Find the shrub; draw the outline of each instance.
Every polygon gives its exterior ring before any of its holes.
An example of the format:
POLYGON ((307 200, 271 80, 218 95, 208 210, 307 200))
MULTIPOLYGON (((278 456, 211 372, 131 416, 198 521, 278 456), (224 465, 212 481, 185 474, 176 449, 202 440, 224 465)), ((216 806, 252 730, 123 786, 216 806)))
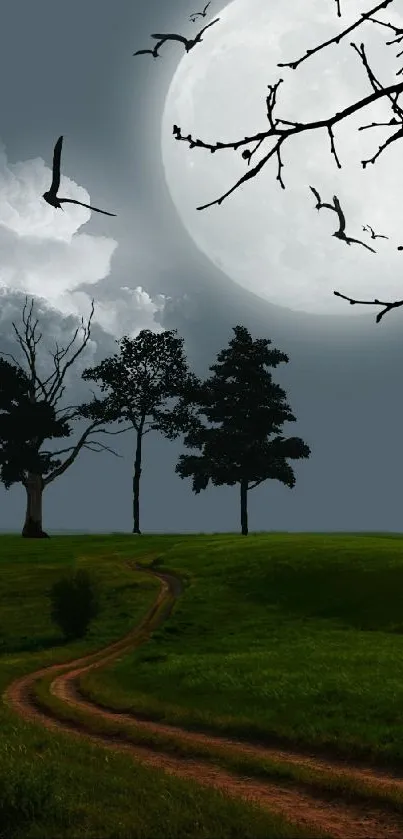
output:
POLYGON ((91 620, 99 614, 99 594, 97 586, 86 570, 81 569, 59 580, 53 585, 50 592, 51 606, 51 619, 62 631, 68 640, 81 638, 85 635, 91 620))

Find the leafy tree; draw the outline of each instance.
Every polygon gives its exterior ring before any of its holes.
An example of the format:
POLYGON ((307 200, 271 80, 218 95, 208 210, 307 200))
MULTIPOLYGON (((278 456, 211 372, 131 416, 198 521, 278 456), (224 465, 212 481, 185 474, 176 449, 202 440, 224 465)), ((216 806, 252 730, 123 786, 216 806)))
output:
POLYGON ((72 434, 71 422, 83 418, 84 406, 67 406, 63 408, 56 406, 65 391, 65 375, 88 343, 94 305, 86 327, 82 318, 81 325, 83 335, 81 344, 68 355, 77 337, 80 327, 76 329, 67 347, 57 347, 51 354, 53 361, 53 372, 45 378, 39 376, 37 361, 37 347, 42 338, 42 333, 37 333, 38 321, 33 318, 33 298, 29 307, 26 297, 22 315, 23 331, 13 324, 17 340, 26 361, 26 370, 11 354, 0 352, 1 356, 10 356, 12 363, 0 357, 0 479, 8 490, 13 483, 20 483, 25 487, 27 499, 25 522, 22 532, 23 537, 45 538, 48 534, 42 529, 42 500, 44 488, 67 469, 74 461, 82 448, 98 451, 103 449, 113 451, 90 435, 98 432, 113 433, 101 427, 104 423, 113 421, 113 414, 108 408, 106 402, 102 407, 102 420, 98 400, 93 400, 93 417, 75 444, 57 451, 49 451, 42 448, 46 440, 68 437, 72 434), (63 461, 59 457, 62 453, 67 455, 63 461))
POLYGON ((215 486, 240 484, 241 530, 243 535, 248 535, 247 504, 247 493, 264 481, 275 478, 292 489, 295 483, 294 473, 287 461, 291 459, 307 458, 310 454, 310 448, 298 437, 285 438, 280 432, 284 422, 294 422, 295 418, 287 404, 285 391, 272 381, 272 373, 265 367, 275 367, 281 362, 288 362, 288 356, 276 349, 269 349, 270 339, 253 340, 246 327, 236 326, 233 330, 235 334, 228 347, 218 354, 216 363, 209 368, 215 374, 188 393, 185 399, 197 406, 198 421, 185 437, 185 445, 202 450, 201 455, 181 455, 175 470, 182 478, 193 477, 193 490, 196 494, 207 487, 210 479, 215 486), (206 427, 200 419, 203 414, 214 427, 206 427))
MULTIPOLYGON (((183 338, 176 337, 176 330, 155 333, 150 330, 142 330, 135 339, 125 336, 119 342, 120 352, 83 372, 83 379, 97 382, 103 392, 109 391, 109 403, 120 422, 128 421, 136 433, 136 441, 133 476, 133 533, 140 534, 139 494, 142 465, 142 443, 144 435, 153 430, 161 432, 170 440, 192 427, 192 410, 189 404, 179 403, 178 397, 184 394, 191 385, 195 386, 197 379, 189 370, 183 351, 183 338)), ((85 410, 86 417, 93 417, 92 407, 85 410)))
MULTIPOLYGON (((245 162, 246 172, 220 196, 196 208, 201 211, 214 205, 220 205, 241 186, 257 176, 265 166, 273 161, 277 163, 276 179, 282 189, 286 188, 282 171, 284 167, 282 153, 298 135, 311 131, 327 132, 329 140, 329 150, 339 170, 343 166, 338 156, 335 130, 339 124, 370 106, 376 105, 380 106, 378 117, 373 121, 360 126, 359 131, 382 127, 381 142, 374 141, 373 154, 360 162, 363 168, 375 163, 382 154, 387 153, 391 145, 403 139, 403 109, 400 98, 403 91, 402 66, 396 70, 397 79, 392 76, 385 84, 379 80, 367 56, 364 43, 357 44, 351 41, 350 46, 356 53, 368 82, 368 94, 338 110, 326 105, 326 113, 316 119, 303 122, 291 119, 285 120, 278 116, 278 99, 284 79, 280 78, 272 84, 268 84, 269 95, 265 97, 265 116, 268 122, 268 129, 257 132, 246 127, 240 138, 233 141, 206 141, 195 137, 185 129, 173 124, 173 133, 176 140, 185 142, 190 149, 204 149, 214 153, 225 153, 229 151, 239 153, 245 162), (391 117, 386 119, 386 107, 391 117)), ((331 47, 332 53, 344 38, 356 37, 358 29, 376 26, 381 37, 391 38, 385 42, 394 50, 403 40, 403 29, 387 20, 378 19, 377 15, 398 5, 394 0, 381 0, 369 10, 360 14, 354 23, 336 32, 334 36, 323 42, 309 47, 302 55, 289 61, 278 63, 282 73, 293 73, 304 62, 309 61, 320 51, 331 47)), ((388 301, 377 298, 370 300, 357 300, 334 290, 335 295, 346 300, 352 305, 374 305, 383 307, 375 319, 377 323, 392 309, 403 306, 403 300, 388 301)), ((337 211, 340 227, 334 235, 348 244, 359 241, 344 234, 345 218, 336 195, 336 205, 317 203, 317 208, 324 206, 337 211)), ((342 17, 344 3, 340 0, 335 0, 334 8, 338 18, 342 17)), ((397 51, 396 60, 402 56, 402 51, 397 51)), ((371 239, 379 238, 372 231, 371 239)), ((397 250, 403 251, 403 245, 398 245, 397 250)), ((389 238, 381 234, 380 238, 389 238)))

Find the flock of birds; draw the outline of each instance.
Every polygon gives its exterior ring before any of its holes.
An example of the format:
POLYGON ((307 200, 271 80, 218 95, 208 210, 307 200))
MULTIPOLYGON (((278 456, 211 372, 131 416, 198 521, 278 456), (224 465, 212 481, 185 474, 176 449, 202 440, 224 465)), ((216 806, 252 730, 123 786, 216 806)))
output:
MULTIPOLYGON (((151 35, 152 38, 157 39, 157 43, 153 49, 144 49, 136 51, 133 55, 147 54, 151 54, 154 59, 160 57, 158 50, 165 42, 170 40, 177 41, 183 44, 187 53, 197 44, 201 42, 203 33, 212 25, 219 21, 218 17, 201 29, 193 39, 188 39, 184 36, 173 33, 155 33, 151 35)), ((205 18, 207 10, 212 0, 209 1, 201 12, 193 12, 190 16, 190 20, 194 23, 197 17, 205 18)))
MULTIPOLYGON (((115 217, 115 214, 84 203, 74 199, 59 197, 61 157, 63 139, 63 135, 58 138, 54 148, 53 161, 52 182, 49 190, 42 195, 48 204, 57 209, 63 209, 62 204, 67 203, 83 206, 95 212, 115 217)), ((192 40, 174 33, 155 33, 150 36, 158 41, 153 49, 146 49, 138 50, 132 55, 150 54, 155 58, 160 57, 158 50, 167 40, 177 41, 183 44, 187 53, 197 44, 201 42, 203 33, 214 24, 220 20, 216 18, 201 29, 192 40)), ((326 208, 336 213, 339 221, 339 228, 331 235, 348 244, 357 243, 375 253, 374 248, 362 241, 351 237, 346 234, 346 221, 337 196, 333 196, 333 204, 322 202, 319 193, 314 187, 309 186, 317 201, 316 209, 326 208)), ((199 17, 205 19, 211 0, 204 7, 202 11, 192 12, 189 18, 193 24, 199 17)), ((370 224, 362 227, 364 232, 369 233, 372 240, 379 238, 389 239, 388 235, 376 234, 370 224)), ((403 246, 399 246, 397 250, 403 250, 403 246)))
MULTIPOLYGON (((333 204, 326 202, 322 202, 319 193, 314 187, 310 186, 310 189, 314 195, 317 201, 315 206, 318 211, 323 208, 326 208, 336 213, 339 223, 339 227, 332 235, 340 240, 344 241, 349 245, 352 243, 360 244, 367 249, 375 253, 377 252, 370 246, 361 240, 351 237, 346 234, 346 220, 338 198, 335 194, 333 197, 333 204)), ((362 227, 364 232, 370 233, 371 239, 382 238, 388 239, 388 236, 381 234, 376 234, 370 225, 366 225, 362 227)), ((400 246, 398 249, 402 249, 400 246)))
MULTIPOLYGON (((53 155, 52 182, 49 190, 45 192, 42 196, 47 203, 54 208, 63 210, 62 204, 67 203, 83 206, 95 212, 101 213, 110 216, 116 217, 116 214, 101 209, 74 199, 58 197, 58 191, 60 186, 61 168, 61 156, 63 141, 63 134, 58 139, 55 145, 53 155)), ((220 18, 216 18, 197 33, 194 39, 187 39, 183 36, 175 34, 166 34, 162 33, 150 35, 158 40, 153 50, 140 50, 132 55, 147 53, 151 53, 155 59, 159 56, 158 50, 166 40, 175 40, 183 43, 187 52, 202 40, 202 36, 205 30, 217 22, 220 18)), ((192 12, 189 19, 194 23, 198 17, 205 18, 209 6, 212 0, 209 1, 201 12, 192 12)))

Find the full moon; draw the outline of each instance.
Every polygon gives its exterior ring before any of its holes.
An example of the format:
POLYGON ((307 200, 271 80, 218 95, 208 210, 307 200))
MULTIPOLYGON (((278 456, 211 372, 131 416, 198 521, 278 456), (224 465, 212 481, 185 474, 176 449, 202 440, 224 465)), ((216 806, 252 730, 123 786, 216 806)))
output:
MULTIPOLYGON (((320 314, 363 314, 363 307, 352 307, 332 294, 334 290, 358 299, 400 299, 403 295, 403 253, 396 250, 403 243, 402 206, 403 184, 402 139, 388 146, 373 165, 362 168, 361 160, 372 157, 391 134, 395 126, 373 127, 359 132, 359 127, 374 122, 388 122, 393 114, 386 97, 338 123, 334 128, 335 146, 342 168, 338 170, 326 128, 315 129, 285 141, 282 148, 284 191, 278 183, 276 155, 252 178, 219 204, 200 211, 195 208, 218 198, 238 181, 248 168, 241 149, 211 152, 175 140, 172 130, 175 123, 183 133, 210 143, 236 141, 269 128, 266 109, 267 86, 281 79, 274 116, 291 122, 305 122, 327 118, 373 92, 365 67, 350 43, 364 44, 370 68, 384 87, 402 79, 397 73, 403 65, 399 44, 385 45, 395 37, 394 31, 367 20, 341 40, 308 57, 296 70, 276 66, 280 62, 291 62, 353 24, 372 4, 355 0, 341 0, 342 18, 337 18, 335 0, 235 0, 199 24, 188 24, 187 38, 215 16, 221 19, 204 33, 203 40, 181 59, 169 88, 162 119, 162 156, 167 184, 181 221, 198 248, 233 281, 269 302, 295 310, 320 314), (319 192, 322 201, 331 203, 336 194, 346 217, 346 234, 375 247, 376 254, 355 243, 349 246, 331 235, 339 228, 337 214, 326 209, 316 210, 310 184, 319 192), (389 238, 372 240, 364 225, 389 238)), ((375 16, 403 28, 403 16, 387 9, 375 16)), ((255 154, 249 166, 256 164, 274 145, 269 137, 255 154)), ((164 49, 180 49, 171 41, 164 49)))

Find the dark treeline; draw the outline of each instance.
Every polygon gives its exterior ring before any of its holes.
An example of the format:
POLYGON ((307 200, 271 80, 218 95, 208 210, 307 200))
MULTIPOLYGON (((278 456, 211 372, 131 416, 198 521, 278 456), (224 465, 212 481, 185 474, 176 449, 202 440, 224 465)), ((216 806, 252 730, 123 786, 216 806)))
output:
POLYGON ((270 369, 289 361, 288 355, 272 347, 269 339, 253 339, 246 328, 238 325, 233 328, 234 336, 209 368, 212 375, 203 382, 190 370, 183 349, 183 340, 174 329, 156 333, 143 329, 136 338, 124 337, 118 341, 118 352, 82 373, 82 379, 98 384, 99 396, 93 393, 90 401, 77 405, 59 406, 66 389, 66 373, 86 347, 90 337, 94 304, 86 325, 83 318, 67 346, 51 352, 53 370, 46 378, 38 373, 37 349, 42 339, 33 312, 34 302, 26 299, 22 314, 23 330, 13 324, 17 340, 25 360, 22 364, 12 354, 0 353, 0 480, 7 489, 20 482, 26 490, 26 510, 22 536, 34 538, 48 537, 42 526, 42 498, 45 487, 68 469, 83 448, 120 455, 98 437, 132 432, 133 439, 133 533, 140 534, 140 481, 142 469, 142 441, 145 434, 156 430, 171 440, 183 435, 185 448, 194 451, 181 455, 175 469, 181 478, 191 477, 193 492, 198 493, 209 485, 240 485, 241 534, 248 535, 247 492, 268 479, 277 480, 291 488, 295 485, 295 475, 288 461, 309 457, 310 449, 300 437, 285 437, 282 433, 282 424, 296 420, 286 400, 286 392, 273 381, 270 369), (76 443, 51 450, 44 447, 48 440, 69 438, 76 429, 76 443), (78 348, 75 343, 81 328, 82 334, 78 348))

